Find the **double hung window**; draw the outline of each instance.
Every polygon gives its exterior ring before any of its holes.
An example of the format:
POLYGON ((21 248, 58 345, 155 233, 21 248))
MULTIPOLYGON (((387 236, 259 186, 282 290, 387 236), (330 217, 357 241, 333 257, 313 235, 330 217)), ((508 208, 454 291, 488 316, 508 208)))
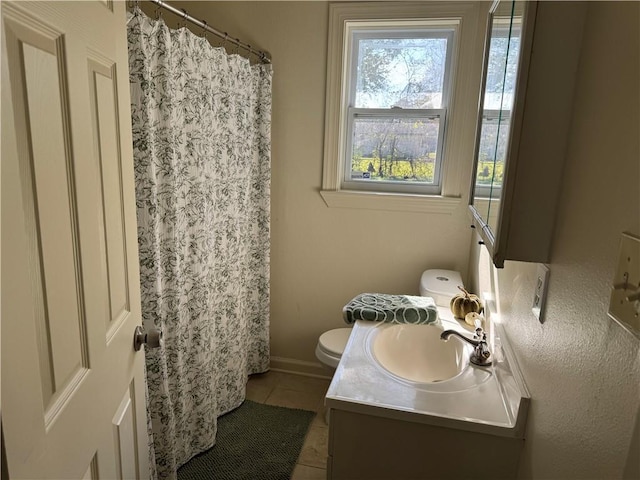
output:
POLYGON ((324 161, 321 195, 327 206, 449 213, 458 207, 466 189, 465 180, 474 150, 482 61, 483 33, 481 26, 489 7, 481 2, 368 2, 338 3, 330 5, 324 161))
POLYGON ((451 60, 455 31, 455 26, 432 22, 403 22, 398 21, 347 25, 349 70, 345 79, 348 92, 346 110, 343 188, 354 190, 381 190, 390 192, 439 193, 451 78, 451 60))

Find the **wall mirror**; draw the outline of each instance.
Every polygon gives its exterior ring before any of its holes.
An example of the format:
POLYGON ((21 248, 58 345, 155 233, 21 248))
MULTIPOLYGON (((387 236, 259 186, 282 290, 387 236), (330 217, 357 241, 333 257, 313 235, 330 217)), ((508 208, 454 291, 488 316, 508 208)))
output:
POLYGON ((490 10, 485 47, 481 97, 479 103, 478 126, 476 137, 475 164, 470 200, 474 223, 483 241, 493 256, 500 238, 501 220, 504 214, 505 192, 509 187, 508 172, 513 170, 511 163, 516 161, 517 146, 525 86, 533 23, 526 20, 534 13, 535 3, 522 0, 499 0, 494 2, 490 10))

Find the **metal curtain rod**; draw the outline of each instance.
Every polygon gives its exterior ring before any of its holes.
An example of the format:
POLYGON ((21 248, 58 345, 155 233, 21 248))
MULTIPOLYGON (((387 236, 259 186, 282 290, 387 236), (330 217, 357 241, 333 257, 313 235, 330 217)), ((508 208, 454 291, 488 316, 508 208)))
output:
POLYGON ((189 15, 185 9, 178 9, 166 2, 161 0, 148 0, 152 3, 182 18, 183 21, 188 21, 200 27, 205 31, 209 32, 246 50, 251 54, 253 54, 265 63, 271 63, 271 58, 267 52, 256 50, 249 45, 242 42, 237 38, 230 37, 226 32, 222 32, 208 25, 206 21, 202 21, 189 15))

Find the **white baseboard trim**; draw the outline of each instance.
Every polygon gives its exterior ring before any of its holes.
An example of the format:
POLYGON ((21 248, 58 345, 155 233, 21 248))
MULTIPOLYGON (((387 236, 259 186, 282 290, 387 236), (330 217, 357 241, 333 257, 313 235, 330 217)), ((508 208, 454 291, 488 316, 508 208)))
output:
POLYGON ((312 377, 330 379, 332 378, 332 374, 329 369, 318 362, 309 362, 288 358, 273 356, 270 359, 270 370, 275 371, 300 375, 312 377))

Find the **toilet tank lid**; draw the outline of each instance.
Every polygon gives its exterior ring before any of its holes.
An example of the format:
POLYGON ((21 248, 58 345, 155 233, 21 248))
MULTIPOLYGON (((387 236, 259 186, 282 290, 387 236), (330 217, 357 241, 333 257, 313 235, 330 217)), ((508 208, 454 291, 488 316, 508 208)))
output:
POLYGON ((347 343, 352 330, 351 328, 338 328, 325 332, 320 336, 319 341, 320 346, 326 351, 336 355, 342 355, 347 343))
POLYGON ((431 269, 423 272, 421 279, 421 286, 424 291, 433 294, 451 297, 459 293, 458 286, 463 286, 462 278, 459 272, 450 270, 438 269, 431 269))

